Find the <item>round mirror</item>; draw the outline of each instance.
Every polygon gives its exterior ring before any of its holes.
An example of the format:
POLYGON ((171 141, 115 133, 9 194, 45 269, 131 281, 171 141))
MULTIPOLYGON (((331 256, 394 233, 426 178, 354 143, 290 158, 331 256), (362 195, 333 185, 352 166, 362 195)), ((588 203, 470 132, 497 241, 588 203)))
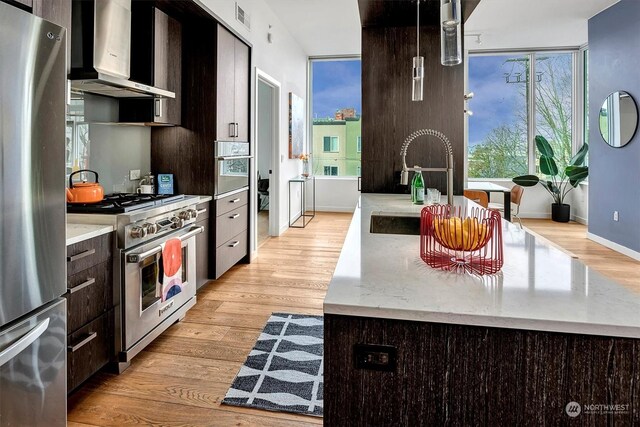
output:
POLYGON ((626 92, 622 91, 618 91, 612 93, 607 97, 602 105, 599 116, 599 128, 604 141, 611 146, 619 148, 627 144, 633 137, 636 131, 638 120, 638 115, 637 106, 633 98, 626 92))

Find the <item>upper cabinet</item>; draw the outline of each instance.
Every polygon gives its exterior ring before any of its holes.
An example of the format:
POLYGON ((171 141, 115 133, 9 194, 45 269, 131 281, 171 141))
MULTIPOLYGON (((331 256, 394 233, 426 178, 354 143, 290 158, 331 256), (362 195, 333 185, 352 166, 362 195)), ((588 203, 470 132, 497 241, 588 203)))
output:
POLYGON ((220 141, 249 141, 249 68, 250 64, 249 47, 222 26, 218 24, 217 45, 217 89, 216 104, 217 116, 216 120, 217 126, 216 139, 220 141))
POLYGON ((154 99, 121 99, 120 104, 120 122, 141 122, 153 125, 181 125, 182 53, 182 27, 180 22, 153 6, 153 2, 143 1, 133 1, 132 6, 132 24, 130 80, 167 90, 175 93, 175 99, 158 98, 154 99))

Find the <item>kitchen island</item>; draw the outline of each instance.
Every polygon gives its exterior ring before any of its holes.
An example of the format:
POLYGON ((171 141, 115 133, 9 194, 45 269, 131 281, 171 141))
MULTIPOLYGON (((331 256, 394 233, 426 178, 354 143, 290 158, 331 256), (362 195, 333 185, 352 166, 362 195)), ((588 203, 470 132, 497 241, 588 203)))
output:
MULTIPOLYGON (((422 207, 411 205, 406 195, 363 194, 354 216, 325 300, 325 422, 329 425, 377 425, 480 424, 499 425, 523 423, 566 423, 570 419, 564 409, 573 400, 583 405, 618 404, 624 406, 609 414, 582 412, 580 420, 598 424, 612 417, 625 425, 639 422, 640 368, 637 363, 640 347, 640 296, 585 266, 578 260, 514 225, 503 220, 504 266, 499 274, 481 277, 431 269, 419 256, 419 236, 370 233, 370 216, 375 212, 418 216, 422 207)), ((455 204, 473 203, 457 196, 455 204)))

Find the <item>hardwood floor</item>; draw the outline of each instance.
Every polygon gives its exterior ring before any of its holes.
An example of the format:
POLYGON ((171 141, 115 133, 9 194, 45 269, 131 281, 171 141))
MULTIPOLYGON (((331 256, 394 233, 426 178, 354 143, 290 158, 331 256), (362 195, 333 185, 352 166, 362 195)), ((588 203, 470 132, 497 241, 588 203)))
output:
POLYGON ((207 285, 198 293, 196 306, 189 311, 185 320, 172 326, 133 360, 131 367, 119 376, 107 373, 98 373, 69 398, 69 426, 113 426, 136 425, 171 426, 301 426, 322 424, 322 418, 220 405, 233 379, 250 351, 270 314, 277 311, 312 314, 322 314, 322 302, 340 252, 352 214, 318 213, 305 229, 289 229, 282 237, 268 239, 260 248, 257 258, 249 265, 236 266, 220 279, 207 285))
POLYGON ((640 293, 640 262, 619 253, 586 238, 587 226, 575 222, 563 223, 554 222, 548 219, 523 219, 523 226, 539 234, 574 255, 587 265, 597 271, 640 293))
MULTIPOLYGON (((120 376, 100 372, 69 399, 69 426, 112 426, 135 425, 172 426, 226 426, 230 425, 291 426, 319 425, 322 419, 305 416, 220 405, 224 395, 271 313, 277 311, 313 314, 322 314, 322 302, 340 252, 352 214, 318 213, 305 229, 290 229, 283 236, 266 240, 253 264, 236 266, 219 280, 208 285, 199 293, 197 305, 189 311, 184 321, 174 325, 133 360, 132 366, 120 376)), ((525 226, 571 252, 598 271, 640 291, 639 263, 585 238, 586 227, 576 223, 560 224, 545 220, 523 220, 525 226)))

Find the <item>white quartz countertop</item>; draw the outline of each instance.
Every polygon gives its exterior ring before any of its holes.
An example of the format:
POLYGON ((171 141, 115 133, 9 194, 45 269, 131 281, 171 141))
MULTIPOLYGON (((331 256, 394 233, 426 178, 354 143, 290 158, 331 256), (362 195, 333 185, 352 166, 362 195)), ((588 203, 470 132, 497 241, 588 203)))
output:
MULTIPOLYGON (((370 214, 374 212, 418 214, 422 207, 412 205, 406 195, 366 194, 362 196, 356 209, 333 277, 324 302, 324 313, 332 314, 405 320, 609 336, 640 338, 640 295, 605 277, 559 249, 510 223, 503 221, 504 264, 500 273, 489 276, 475 276, 432 269, 420 259, 419 236, 370 233, 370 214)), ((456 198, 455 204, 468 202, 460 196, 456 198)))
POLYGON ((95 237, 112 232, 116 229, 113 225, 97 224, 84 224, 66 223, 66 245, 68 246, 95 237))

